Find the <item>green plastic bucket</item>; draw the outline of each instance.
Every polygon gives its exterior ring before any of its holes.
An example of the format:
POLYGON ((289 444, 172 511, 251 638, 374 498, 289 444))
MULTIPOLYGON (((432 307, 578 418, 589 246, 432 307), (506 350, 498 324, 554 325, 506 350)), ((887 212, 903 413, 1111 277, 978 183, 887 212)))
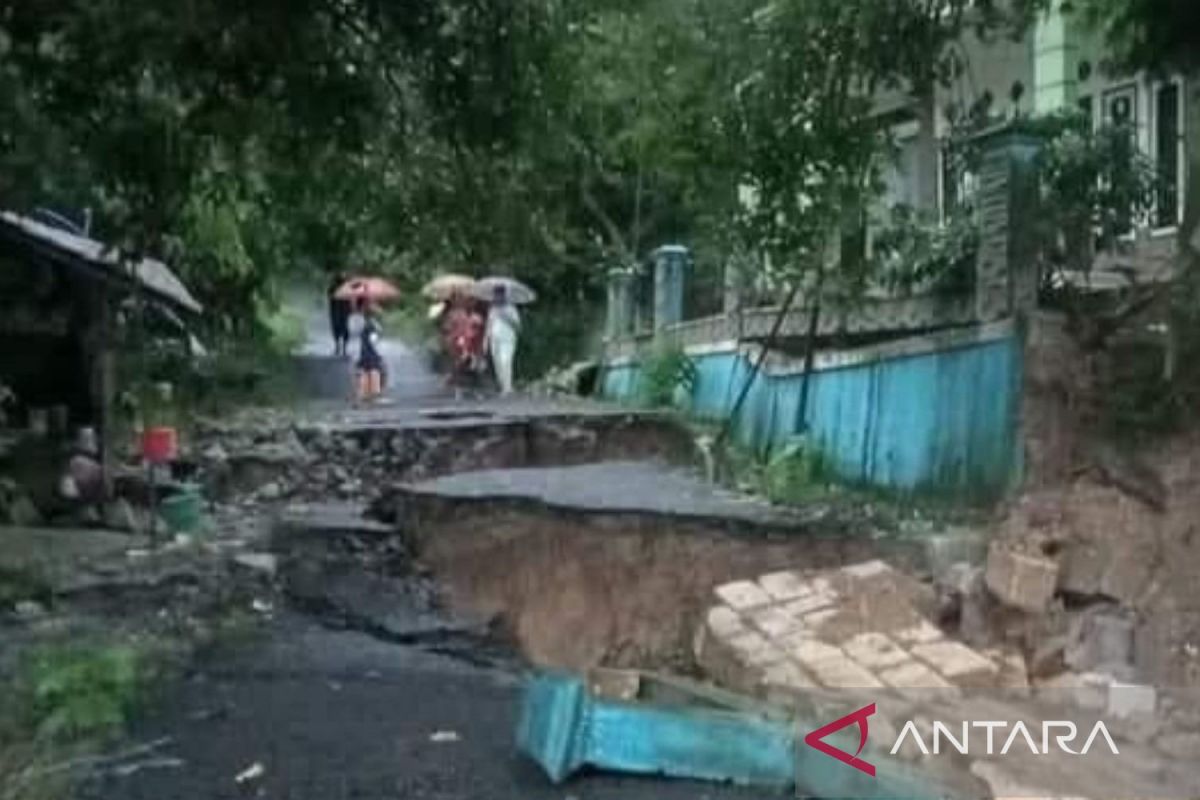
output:
POLYGON ((159 515, 171 530, 180 533, 192 533, 200 528, 203 518, 203 501, 198 487, 189 487, 163 500, 159 507, 159 515))

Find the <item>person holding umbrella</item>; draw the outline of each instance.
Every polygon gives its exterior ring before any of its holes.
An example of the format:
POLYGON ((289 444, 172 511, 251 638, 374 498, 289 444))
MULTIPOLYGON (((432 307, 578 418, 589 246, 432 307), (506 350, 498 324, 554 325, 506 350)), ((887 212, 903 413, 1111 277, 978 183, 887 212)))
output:
POLYGON ((344 273, 339 272, 334 275, 328 291, 329 305, 329 313, 332 336, 334 340, 335 356, 342 357, 347 355, 350 336, 349 326, 351 313, 351 301, 337 296, 337 291, 347 282, 344 273))
POLYGON ((509 278, 484 278, 478 284, 482 290, 490 291, 492 305, 487 314, 487 330, 486 335, 487 353, 492 356, 492 368, 496 374, 496 382, 500 388, 500 395, 512 395, 512 364, 516 356, 518 335, 521 331, 521 315, 515 303, 533 301, 533 291, 524 285, 509 278))
POLYGON ((356 395, 359 402, 374 402, 379 400, 382 394, 385 365, 381 347, 382 341, 382 327, 379 320, 378 302, 399 298, 399 290, 386 280, 377 277, 351 278, 335 293, 335 297, 352 302, 362 315, 362 325, 359 334, 359 355, 356 364, 357 372, 356 395))

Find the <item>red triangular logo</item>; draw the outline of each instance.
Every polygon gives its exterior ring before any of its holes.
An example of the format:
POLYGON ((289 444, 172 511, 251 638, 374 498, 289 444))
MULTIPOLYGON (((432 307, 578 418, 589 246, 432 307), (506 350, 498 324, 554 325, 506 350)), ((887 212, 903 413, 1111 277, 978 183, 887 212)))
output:
POLYGON ((874 766, 858 757, 865 746, 868 734, 868 725, 867 718, 876 712, 876 703, 872 703, 862 708, 807 734, 803 740, 806 744, 873 777, 877 774, 874 766), (824 738, 856 722, 858 723, 860 742, 857 751, 852 755, 823 741, 824 738))

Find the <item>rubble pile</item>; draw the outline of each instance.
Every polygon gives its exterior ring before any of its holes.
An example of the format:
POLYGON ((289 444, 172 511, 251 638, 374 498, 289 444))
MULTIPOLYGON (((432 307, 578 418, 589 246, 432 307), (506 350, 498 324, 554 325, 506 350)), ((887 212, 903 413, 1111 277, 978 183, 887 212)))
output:
POLYGON ((466 412, 433 412, 387 424, 333 424, 227 425, 210 423, 199 427, 192 452, 207 495, 223 503, 236 498, 245 505, 286 501, 366 501, 397 481, 415 481, 466 471, 500 468, 579 464, 603 460, 616 454, 661 458, 672 463, 691 461, 695 447, 686 431, 673 423, 646 415, 603 413, 513 416, 466 412))
MULTIPOLYGON (((720 685, 788 705, 832 689, 891 710, 881 723, 887 731, 897 718, 943 719, 933 709, 985 707, 983 719, 996 719, 997 708, 1007 708, 1009 720, 1063 719, 1051 709, 1062 706, 1122 723, 1111 732, 1122 747, 1147 750, 1149 763, 1159 763, 1200 742, 1200 717, 1193 702, 1138 680, 1132 661, 1134 623, 1128 611, 1102 602, 1067 611, 1056 591, 1059 565, 1052 558, 993 543, 985 565, 954 564, 931 587, 877 560, 814 572, 782 571, 720 585, 693 641, 697 662, 720 685)), ((963 764, 1003 796, 1006 786, 1031 784, 1014 778, 1009 766, 963 764)), ((1039 776, 1031 785, 1046 785, 1054 776, 1039 776)))

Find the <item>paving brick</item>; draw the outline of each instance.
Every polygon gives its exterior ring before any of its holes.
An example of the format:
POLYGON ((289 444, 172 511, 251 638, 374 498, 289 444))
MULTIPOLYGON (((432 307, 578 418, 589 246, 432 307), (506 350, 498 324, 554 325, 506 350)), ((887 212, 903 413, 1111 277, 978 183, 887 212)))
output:
POLYGON ((1037 612, 1045 609, 1056 588, 1059 569, 1058 562, 1048 558, 1015 552, 997 543, 992 545, 989 551, 985 579, 988 589, 1004 604, 1024 610, 1037 612))
POLYGON ((782 607, 786 612, 797 617, 801 617, 813 611, 831 606, 837 598, 833 592, 815 592, 809 595, 785 603, 782 607))
POLYGON ((738 613, 728 606, 718 605, 709 609, 706 616, 706 624, 708 628, 714 635, 725 636, 732 636, 745 631, 744 623, 738 613))
POLYGON ((786 653, 776 644, 765 637, 755 632, 747 632, 728 639, 728 644, 739 657, 747 664, 753 666, 765 666, 786 659, 786 653))
POLYGON ((924 661, 956 685, 976 687, 991 686, 996 682, 998 669, 996 664, 960 642, 954 641, 943 641, 927 644, 914 646, 911 652, 917 657, 924 661))
POLYGON ((768 605, 772 602, 772 598, 754 581, 744 580, 724 584, 715 588, 715 593, 720 599, 735 610, 742 611, 753 608, 768 605))
POLYGON ((833 659, 845 659, 846 655, 842 649, 802 634, 789 637, 782 641, 783 646, 789 656, 803 666, 808 667, 821 661, 833 659))
POLYGON ((787 612, 779 606, 768 606, 763 608, 748 612, 748 617, 752 625, 769 637, 774 638, 780 638, 803 629, 805 625, 804 621, 800 618, 787 612))
POLYGON ((879 676, 883 682, 889 686, 900 689, 948 689, 954 686, 926 665, 916 661, 909 661, 898 666, 879 672, 879 676))
POLYGON ((825 622, 838 615, 837 609, 831 608, 826 608, 804 614, 803 619, 804 625, 813 630, 819 629, 825 622))
POLYGON ((817 688, 818 685, 812 676, 791 661, 784 661, 770 666, 764 671, 763 684, 769 687, 774 686, 789 689, 796 689, 801 690, 817 688))
POLYGON ((846 656, 828 658, 806 666, 820 684, 829 688, 884 688, 882 684, 871 671, 846 656))
POLYGON ((906 645, 926 644, 938 641, 944 637, 941 630, 927 621, 922 620, 919 624, 893 632, 892 636, 899 642, 906 645))
POLYGON ((895 666, 910 660, 910 656, 890 638, 884 634, 876 632, 869 632, 859 634, 842 643, 842 647, 851 658, 871 670, 878 670, 895 666))
POLYGON ((830 582, 826 577, 820 576, 816 576, 807 581, 807 585, 810 593, 819 594, 837 594, 833 590, 830 582))
POLYGON ((892 572, 892 568, 885 562, 881 560, 876 559, 868 561, 844 566, 841 570, 847 575, 856 579, 869 579, 892 572))
POLYGON ((758 583, 774 599, 780 601, 792 600, 810 593, 813 589, 798 573, 788 570, 768 574, 760 577, 758 583))

